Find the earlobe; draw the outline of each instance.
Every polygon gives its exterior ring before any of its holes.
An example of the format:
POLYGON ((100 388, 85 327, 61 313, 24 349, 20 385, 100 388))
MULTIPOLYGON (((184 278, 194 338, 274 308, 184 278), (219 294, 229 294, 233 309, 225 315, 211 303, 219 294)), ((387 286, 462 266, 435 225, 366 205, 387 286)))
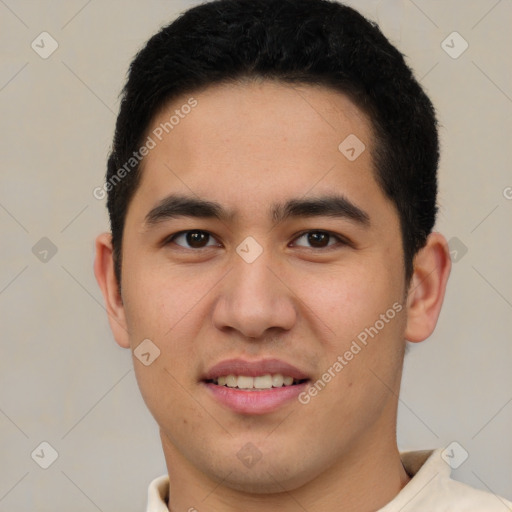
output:
POLYGON ((126 348, 130 347, 128 332, 125 315, 125 311, 114 270, 113 251, 110 233, 103 233, 97 237, 95 245, 96 251, 94 266, 94 272, 98 283, 103 295, 111 329, 116 341, 121 347, 126 348))
POLYGON ((407 299, 407 325, 405 333, 405 337, 408 341, 415 342, 423 341, 431 335, 437 323, 444 297, 447 283, 451 268, 451 261, 447 241, 440 233, 434 233, 429 234, 426 245, 416 254, 414 261, 414 271, 411 281, 407 299))

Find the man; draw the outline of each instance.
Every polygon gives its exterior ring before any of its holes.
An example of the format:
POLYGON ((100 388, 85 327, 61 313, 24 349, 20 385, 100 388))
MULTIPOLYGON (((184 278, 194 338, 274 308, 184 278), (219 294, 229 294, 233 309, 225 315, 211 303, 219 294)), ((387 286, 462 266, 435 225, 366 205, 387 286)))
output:
POLYGON ((440 451, 399 454, 396 441, 397 404, 406 342, 423 342, 435 329, 451 268, 445 237, 432 231, 436 215, 438 140, 434 109, 401 56, 375 26, 347 6, 323 0, 222 0, 195 7, 153 37, 133 61, 123 96, 105 183, 112 231, 97 237, 95 270, 117 344, 133 350, 136 375, 144 400, 159 426, 168 473, 150 483, 148 511, 296 511, 512 511, 510 502, 451 480, 440 451))

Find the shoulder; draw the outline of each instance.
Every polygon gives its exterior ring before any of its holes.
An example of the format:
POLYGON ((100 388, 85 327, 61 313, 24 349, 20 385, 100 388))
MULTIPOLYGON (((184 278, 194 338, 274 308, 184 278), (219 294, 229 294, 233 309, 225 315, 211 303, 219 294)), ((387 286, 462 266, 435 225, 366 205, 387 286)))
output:
POLYGON ((455 480, 449 479, 443 483, 444 491, 449 505, 447 509, 454 512, 512 512, 512 503, 504 498, 492 493, 476 489, 455 480))
POLYGON ((434 511, 439 512, 512 512, 512 502, 494 494, 476 489, 450 478, 451 469, 447 462, 442 458, 442 449, 427 451, 401 453, 403 466, 412 478, 392 502, 382 508, 379 512, 430 512, 434 511))

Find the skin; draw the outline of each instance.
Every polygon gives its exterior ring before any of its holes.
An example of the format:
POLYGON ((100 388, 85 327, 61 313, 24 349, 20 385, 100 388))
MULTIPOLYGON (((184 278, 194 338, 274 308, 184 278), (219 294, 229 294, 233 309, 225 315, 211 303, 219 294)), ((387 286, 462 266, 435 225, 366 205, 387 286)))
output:
MULTIPOLYGON (((432 232, 425 247, 415 256, 413 279, 406 284, 398 213, 375 181, 371 159, 372 135, 369 120, 345 95, 321 87, 264 82, 214 86, 193 95, 199 105, 144 158, 141 182, 128 208, 123 240, 122 297, 115 282, 110 234, 104 232, 96 241, 95 274, 104 295, 113 335, 120 346, 134 350, 143 339, 151 339, 161 354, 149 367, 133 357, 137 380, 147 406, 158 423, 170 479, 170 511, 185 511, 193 507, 200 511, 374 511, 388 503, 410 481, 401 464, 396 441, 396 417, 405 341, 421 342, 434 331, 451 267, 445 238, 432 232), (236 413, 215 401, 199 381, 205 370, 228 358, 260 359, 269 356, 287 361, 307 373, 315 383, 365 328, 371 326, 396 302, 404 307, 306 406, 295 399, 270 414, 255 415, 236 413), (274 227, 268 206, 294 198, 311 198, 335 192, 343 195, 369 215, 368 226, 343 217, 292 218, 274 227), (163 199, 173 192, 218 202, 234 214, 227 220, 175 217, 148 227, 144 217, 163 199), (365 143, 367 149, 352 163, 337 148, 350 133, 365 143), (251 235, 264 251, 254 262, 248 263, 235 252, 238 245, 251 235), (200 248, 191 248, 184 236, 164 244, 169 236, 184 230, 203 230, 211 234, 200 248), (262 458, 252 467, 245 467, 236 454, 248 442, 258 448, 262 458), (302 232, 323 230, 347 239, 349 243, 338 243, 335 237, 316 247, 302 232)), ((189 99, 187 95, 172 102, 155 117, 148 134, 189 99)))

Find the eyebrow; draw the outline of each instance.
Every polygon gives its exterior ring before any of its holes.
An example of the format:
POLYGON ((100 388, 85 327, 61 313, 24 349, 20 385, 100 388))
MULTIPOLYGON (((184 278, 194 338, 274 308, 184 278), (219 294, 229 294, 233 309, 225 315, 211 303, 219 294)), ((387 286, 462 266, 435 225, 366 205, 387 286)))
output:
MULTIPOLYGON (((350 220, 365 227, 370 226, 370 217, 366 212, 342 195, 333 194, 305 199, 291 199, 281 204, 272 204, 269 210, 269 215, 275 226, 291 218, 307 218, 324 216, 350 220)), ((233 211, 225 209, 220 203, 184 195, 173 194, 161 200, 146 216, 144 223, 148 229, 161 222, 175 218, 184 217, 207 219, 216 219, 227 223, 236 216, 233 211)))

